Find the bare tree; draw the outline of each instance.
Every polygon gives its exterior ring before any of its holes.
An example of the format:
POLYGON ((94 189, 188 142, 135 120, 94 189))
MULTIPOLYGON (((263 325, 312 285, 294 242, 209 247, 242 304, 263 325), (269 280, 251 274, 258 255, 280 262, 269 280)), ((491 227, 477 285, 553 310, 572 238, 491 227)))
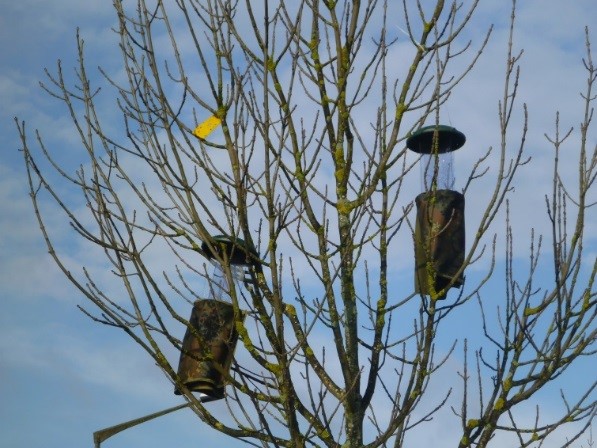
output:
POLYGON ((18 121, 35 213, 53 259, 94 308, 82 310, 94 320, 126 332, 152 358, 203 423, 254 446, 405 447, 409 431, 428 422, 438 410, 452 402, 450 384, 442 397, 428 397, 428 387, 457 346, 437 356, 436 342, 449 337, 441 323, 468 302, 478 301, 487 339, 470 351, 471 341, 462 346, 465 362, 460 373, 464 392, 453 412, 463 431, 459 446, 489 446, 498 432, 514 432, 520 446, 538 446, 560 426, 580 421, 571 444, 588 428, 595 414, 595 381, 573 402, 562 391, 562 416, 551 422, 538 417, 531 426, 516 420, 516 407, 561 376, 578 358, 595 355, 596 263, 584 250, 586 216, 597 173, 597 154, 588 137, 596 75, 587 38, 585 116, 578 131, 556 129, 548 138, 554 148, 553 189, 545 198, 552 231, 553 278, 549 284, 536 284, 537 261, 544 256, 542 236, 533 237, 528 274, 523 278, 513 269, 513 233, 507 221, 506 277, 498 312, 483 301, 485 283, 495 275, 496 241, 489 227, 506 208, 516 175, 529 160, 525 154, 526 115, 517 150, 511 154, 509 129, 518 87, 520 58, 510 37, 503 96, 498 106, 502 145, 480 156, 461 191, 465 195, 482 179, 492 178, 493 190, 486 193, 486 209, 469 234, 467 251, 447 282, 424 293, 394 279, 391 266, 399 235, 413 244, 413 198, 404 185, 418 175, 419 158, 408 152, 405 140, 424 124, 439 125, 441 107, 475 64, 490 37, 491 28, 481 42, 465 42, 462 36, 479 3, 414 2, 305 0, 290 2, 209 0, 137 1, 135 5, 115 0, 123 73, 101 73, 117 94, 118 109, 107 112, 97 106, 101 95, 87 69, 83 39, 78 39, 79 63, 74 84, 68 82, 60 64, 43 87, 65 104, 81 140, 82 164, 74 171, 56 161, 59 148, 47 148, 38 134, 39 151, 32 148, 24 123, 18 121), (234 331, 239 337, 232 369, 217 368, 225 379, 227 408, 216 412, 180 375, 176 367, 185 331, 199 341, 202 337, 188 317, 193 302, 201 298, 198 278, 213 291, 222 287, 233 308, 234 331), (49 197, 63 210, 73 230, 102 255, 117 283, 86 268, 78 270, 58 251, 42 210, 49 197), (565 185, 560 178, 559 149, 574 131, 580 136, 578 186, 565 185), (217 251, 223 234, 246 261, 241 283, 235 281, 229 253, 217 251), (483 258, 488 259, 486 275, 457 289, 465 269, 483 258), (206 266, 205 259, 219 260, 225 281, 213 278, 206 266), (192 131, 207 118, 222 129, 192 131), (398 15, 404 27, 390 32, 389 18, 398 15), (115 111, 124 126, 112 125, 115 111))

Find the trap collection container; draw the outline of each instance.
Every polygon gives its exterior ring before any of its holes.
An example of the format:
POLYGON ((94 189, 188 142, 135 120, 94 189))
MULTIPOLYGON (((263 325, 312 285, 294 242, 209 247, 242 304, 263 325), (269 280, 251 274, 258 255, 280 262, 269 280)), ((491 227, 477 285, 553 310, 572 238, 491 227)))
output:
MULTIPOLYGON (((183 339, 178 369, 178 375, 187 388, 194 392, 198 392, 204 401, 220 399, 224 397, 225 385, 233 359, 238 336, 235 326, 236 319, 243 319, 244 315, 236 316, 230 297, 230 289, 235 286, 228 284, 225 267, 229 267, 234 282, 245 283, 248 266, 257 262, 258 257, 255 249, 247 249, 246 243, 240 239, 221 235, 212 238, 211 243, 203 242, 202 249, 214 267, 210 279, 208 297, 194 302, 188 327, 183 339)), ((180 391, 176 387, 175 394, 180 395, 180 391)))
POLYGON ((466 140, 464 134, 452 127, 441 125, 422 127, 407 138, 407 147, 420 155, 422 191, 415 199, 417 211, 414 236, 415 254, 415 291, 420 294, 442 299, 447 295, 447 286, 460 288, 464 281, 463 273, 458 274, 464 261, 465 251, 465 225, 464 212, 465 204, 464 195, 454 190, 454 177, 453 152, 463 146, 466 140))

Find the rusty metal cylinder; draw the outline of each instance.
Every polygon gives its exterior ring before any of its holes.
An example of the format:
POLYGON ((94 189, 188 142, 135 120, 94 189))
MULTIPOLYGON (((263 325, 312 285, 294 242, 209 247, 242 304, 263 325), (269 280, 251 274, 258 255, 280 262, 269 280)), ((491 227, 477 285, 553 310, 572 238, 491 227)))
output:
MULTIPOLYGON (((179 364, 178 373, 180 379, 190 391, 202 393, 213 399, 223 398, 226 379, 232 362, 238 337, 235 327, 235 314, 232 304, 212 299, 195 300, 189 323, 193 330, 187 328, 183 341, 179 364)), ((175 388, 175 394, 182 394, 179 390, 175 388)))
POLYGON ((464 213, 465 199, 461 193, 450 190, 436 190, 423 193, 416 197, 417 214, 415 229, 415 291, 420 294, 434 296, 438 299, 444 299, 447 291, 437 295, 449 285, 453 287, 460 287, 464 280, 462 273, 455 277, 464 262, 465 250, 465 224, 464 213))

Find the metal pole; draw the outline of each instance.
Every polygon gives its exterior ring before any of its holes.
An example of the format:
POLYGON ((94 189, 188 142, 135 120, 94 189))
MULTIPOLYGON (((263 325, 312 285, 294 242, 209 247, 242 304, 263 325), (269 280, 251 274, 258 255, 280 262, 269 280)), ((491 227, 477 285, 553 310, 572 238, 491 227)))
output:
POLYGON ((188 407, 191 403, 186 403, 179 405, 151 414, 113 426, 94 432, 93 436, 95 448, 100 448, 101 443, 116 434, 129 428, 175 411, 188 407))

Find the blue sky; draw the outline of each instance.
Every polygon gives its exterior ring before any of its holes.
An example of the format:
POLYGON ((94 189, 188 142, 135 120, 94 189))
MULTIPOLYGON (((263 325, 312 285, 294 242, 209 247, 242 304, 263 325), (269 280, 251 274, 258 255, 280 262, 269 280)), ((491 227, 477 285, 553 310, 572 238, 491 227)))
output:
MULTIPOLYGON (((87 44, 90 66, 100 65, 118 71, 119 55, 114 49, 116 37, 110 28, 116 24, 110 1, 22 0, 5 4, 0 19, 0 101, 0 201, 3 209, 0 219, 0 417, 0 446, 14 448, 47 448, 91 446, 95 430, 178 404, 181 400, 172 394, 171 384, 143 353, 121 333, 93 323, 76 308, 87 303, 71 288, 50 259, 33 215, 13 116, 26 120, 29 131, 38 128, 51 143, 59 144, 67 162, 77 147, 63 109, 37 85, 44 77, 44 66, 53 71, 59 58, 67 70, 75 65, 77 26, 87 44)), ((516 200, 512 205, 513 223, 521 236, 522 257, 526 249, 531 228, 545 232, 543 196, 549 190, 550 154, 543 133, 552 133, 556 110, 561 110, 562 127, 578 127, 583 109, 578 92, 583 88, 586 77, 580 58, 584 57, 584 25, 591 25, 597 15, 596 1, 525 0, 519 1, 517 47, 523 49, 520 101, 528 103, 530 116, 529 152, 536 159, 532 169, 525 172, 516 184, 516 200)), ((457 88, 445 111, 447 120, 467 134, 467 161, 489 146, 498 144, 497 102, 501 92, 510 4, 502 0, 482 1, 468 35, 478 41, 490 22, 497 26, 491 41, 473 73, 457 88)), ((105 447, 212 446, 243 446, 238 442, 225 439, 198 421, 189 410, 182 411, 122 433, 105 443, 105 447)), ((421 446, 443 447, 445 423, 441 420, 431 426, 437 430, 418 435, 421 446)), ((589 261, 597 255, 597 217, 594 209, 587 220, 589 261)), ((78 246, 70 241, 69 228, 57 227, 56 236, 73 251, 72 259, 79 260, 78 246)), ((595 359, 585 361, 577 372, 579 378, 597 370, 595 359)), ((564 172, 575 173, 575 157, 563 159, 564 172)), ((460 337, 461 322, 450 323, 454 335, 460 337)), ((474 198, 468 208, 473 217, 476 209, 474 198)), ((590 136, 593 145, 597 141, 595 129, 590 136)), ((597 46, 596 30, 592 29, 593 43, 597 46)))

